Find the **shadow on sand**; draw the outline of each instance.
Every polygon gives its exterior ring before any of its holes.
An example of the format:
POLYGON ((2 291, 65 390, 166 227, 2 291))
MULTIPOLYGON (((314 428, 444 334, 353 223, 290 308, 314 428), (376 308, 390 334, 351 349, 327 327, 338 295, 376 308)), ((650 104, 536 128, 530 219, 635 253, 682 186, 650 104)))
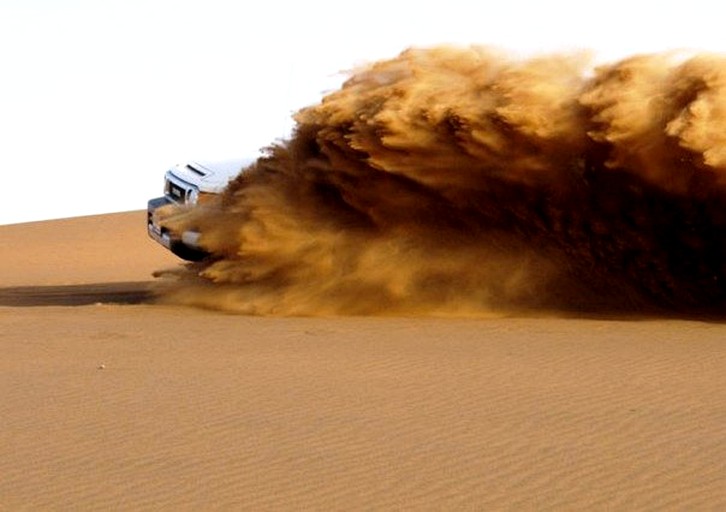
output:
POLYGON ((21 307, 46 306, 80 306, 98 304, 140 304, 152 302, 153 296, 150 281, 136 282, 100 283, 75 285, 23 286, 0 288, 0 306, 21 307))

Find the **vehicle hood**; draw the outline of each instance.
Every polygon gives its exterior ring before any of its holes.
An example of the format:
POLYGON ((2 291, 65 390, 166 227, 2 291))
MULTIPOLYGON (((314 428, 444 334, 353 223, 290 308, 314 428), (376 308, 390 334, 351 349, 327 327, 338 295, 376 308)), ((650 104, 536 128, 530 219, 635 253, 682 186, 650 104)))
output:
POLYGON ((253 158, 246 158, 244 159, 236 159, 221 161, 192 161, 182 164, 177 165, 170 171, 175 175, 186 182, 196 186, 200 192, 211 193, 221 193, 230 181, 236 177, 241 171, 251 165, 256 160, 253 158))

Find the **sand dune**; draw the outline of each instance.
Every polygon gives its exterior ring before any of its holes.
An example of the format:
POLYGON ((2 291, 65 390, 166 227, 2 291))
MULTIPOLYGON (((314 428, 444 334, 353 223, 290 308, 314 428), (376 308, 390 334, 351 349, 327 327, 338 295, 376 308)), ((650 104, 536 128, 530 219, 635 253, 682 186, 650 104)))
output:
POLYGON ((0 232, 3 242, 0 248, 0 286, 64 285, 112 282, 148 281, 153 271, 169 265, 176 265, 180 260, 164 251, 159 251, 155 243, 145 235, 145 221, 146 213, 137 211, 124 213, 0 226, 0 232))
POLYGON ((180 263, 144 237, 143 212, 0 227, 0 350, 0 510, 726 510, 726 327, 717 322, 655 319, 644 320, 535 318, 463 319, 345 317, 321 318, 275 318, 240 316, 153 303, 151 272, 180 263))

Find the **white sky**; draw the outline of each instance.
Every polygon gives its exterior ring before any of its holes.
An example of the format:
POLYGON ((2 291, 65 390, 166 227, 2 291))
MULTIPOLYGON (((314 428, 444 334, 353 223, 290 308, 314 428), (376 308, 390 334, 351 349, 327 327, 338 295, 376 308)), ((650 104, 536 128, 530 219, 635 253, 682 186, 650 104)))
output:
POLYGON ((295 110, 315 102, 343 80, 339 72, 365 62, 393 56, 409 46, 429 46, 442 43, 491 45, 523 53, 588 49, 605 61, 636 53, 682 48, 726 53, 726 9, 714 0, 616 0, 593 2, 581 0, 416 0, 369 0, 357 3, 334 0, 268 0, 264 2, 205 0, 0 0, 0 135, 1 179, 0 224, 130 210, 145 209, 147 199, 160 195, 164 170, 175 163, 194 158, 207 159, 255 156, 258 149, 286 136, 292 125, 290 117, 295 110))

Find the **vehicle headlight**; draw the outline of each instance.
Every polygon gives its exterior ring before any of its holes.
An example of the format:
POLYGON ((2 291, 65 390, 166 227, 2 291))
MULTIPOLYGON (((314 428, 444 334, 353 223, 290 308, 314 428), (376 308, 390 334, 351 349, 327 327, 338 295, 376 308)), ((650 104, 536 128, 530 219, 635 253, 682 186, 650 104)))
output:
POLYGON ((199 198, 199 191, 196 189, 191 189, 188 194, 187 199, 187 203, 192 205, 196 204, 199 198))

